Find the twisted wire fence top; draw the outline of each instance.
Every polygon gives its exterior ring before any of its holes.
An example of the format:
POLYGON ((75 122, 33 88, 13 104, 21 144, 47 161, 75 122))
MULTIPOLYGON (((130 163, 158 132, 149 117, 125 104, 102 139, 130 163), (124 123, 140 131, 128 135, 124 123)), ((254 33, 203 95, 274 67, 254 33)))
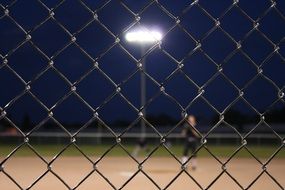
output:
POLYGON ((46 175, 50 173, 60 180, 68 189, 77 189, 92 173, 97 173, 114 189, 122 189, 139 173, 143 174, 159 189, 166 189, 184 172, 202 189, 208 189, 225 173, 242 189, 248 189, 263 175, 268 175, 280 189, 285 189, 276 178, 267 171, 267 166, 284 147, 285 138, 273 129, 266 117, 275 106, 284 107, 284 84, 285 78, 282 69, 279 73, 270 73, 270 67, 276 67, 277 64, 284 65, 285 6, 282 1, 265 0, 257 7, 247 5, 253 2, 235 0, 222 3, 198 0, 181 2, 174 6, 167 1, 151 0, 134 3, 130 1, 89 1, 85 0, 71 1, 67 0, 51 1, 34 0, 30 2, 16 0, 0 2, 0 54, 1 114, 0 119, 15 128, 22 137, 22 142, 0 162, 0 173, 4 174, 21 189, 30 189, 46 175), (221 165, 221 171, 207 187, 202 187, 186 169, 186 163, 182 163, 167 145, 169 135, 180 126, 198 101, 202 102, 211 113, 218 115, 219 119, 205 134, 194 128, 202 139, 196 152, 205 149, 221 165), (22 187, 5 169, 5 164, 22 146, 28 146, 48 167, 29 187, 22 187), (95 167, 75 187, 71 187, 53 169, 53 163, 72 145, 95 167), (138 166, 137 171, 120 187, 116 187, 100 170, 97 166, 114 147, 120 147, 138 166), (160 187, 144 169, 144 163, 162 146, 181 166, 181 170, 166 187, 160 187), (69 137, 70 141, 50 160, 42 156, 33 146, 28 138, 48 123, 53 123, 69 137), (159 142, 142 161, 134 158, 124 145, 124 135, 138 124, 143 119, 150 130, 157 135, 159 142), (89 157, 77 143, 77 136, 95 122, 113 136, 114 143, 96 161, 89 157), (244 148, 260 164, 261 172, 246 188, 227 170, 227 164, 244 148), (240 140, 240 144, 226 160, 222 160, 207 148, 207 139, 219 125, 224 125, 233 130, 240 140), (143 111, 150 108, 161 97, 165 98, 182 117, 168 132, 162 132, 148 120, 143 111), (247 139, 259 126, 267 127, 276 137, 280 143, 272 155, 263 163, 247 146, 247 139), (139 46, 128 44, 124 37, 127 32, 137 28, 147 29, 147 25, 158 24, 163 33, 162 40, 150 45, 144 45, 145 52, 141 54, 139 46), (26 132, 8 114, 28 95, 30 104, 36 104, 42 112, 36 117, 37 123, 32 129, 26 132), (230 124, 225 116, 228 111, 241 102, 252 113, 258 117, 256 125, 249 132, 243 133, 230 124), (135 114, 132 122, 120 132, 113 129, 108 120, 108 114, 105 110, 117 98, 128 109, 116 111, 135 114), (77 116, 83 118, 86 122, 75 131, 70 131, 60 119, 62 113, 56 110, 63 106, 66 113, 71 109, 76 109, 77 104, 80 109, 77 116), (147 77, 147 87, 152 89, 152 94, 147 93, 147 102, 143 105, 139 105, 139 85, 130 84, 141 72, 147 77), (267 93, 256 96, 248 96, 252 90, 266 88, 267 93), (242 69, 228 68, 233 64, 239 64, 250 70, 249 74, 242 69), (37 61, 22 60, 26 52, 37 61), (255 100, 259 98, 264 105, 261 109, 255 100), (195 62, 201 63, 200 70, 195 70, 195 62), (149 68, 141 67, 145 58, 149 68), (73 105, 68 103, 71 98, 78 103, 73 105), (152 69, 157 65, 163 65, 157 70, 152 69), (215 83, 223 87, 215 89, 215 83), (177 92, 175 86, 182 87, 177 92), (260 87, 252 88, 261 82, 260 87), (184 84, 180 86, 177 82, 184 84))

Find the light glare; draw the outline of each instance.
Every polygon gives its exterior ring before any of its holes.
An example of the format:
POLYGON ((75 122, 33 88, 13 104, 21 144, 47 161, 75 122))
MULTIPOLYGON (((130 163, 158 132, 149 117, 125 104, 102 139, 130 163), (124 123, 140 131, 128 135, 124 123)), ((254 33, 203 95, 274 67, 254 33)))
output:
POLYGON ((136 31, 134 32, 130 32, 126 34, 126 40, 130 42, 137 42, 141 43, 154 42, 160 41, 162 38, 162 34, 160 32, 156 31, 136 31))

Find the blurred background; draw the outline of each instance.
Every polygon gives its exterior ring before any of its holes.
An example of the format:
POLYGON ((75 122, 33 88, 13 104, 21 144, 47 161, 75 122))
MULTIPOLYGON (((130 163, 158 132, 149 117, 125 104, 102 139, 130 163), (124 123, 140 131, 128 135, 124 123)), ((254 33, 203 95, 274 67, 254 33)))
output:
POLYGON ((284 138, 285 108, 284 104, 285 68, 285 24, 284 20, 285 10, 285 2, 280 0, 275 3, 268 1, 252 1, 240 0, 237 5, 231 1, 211 1, 201 0, 197 3, 189 1, 162 1, 158 2, 146 0, 134 1, 129 0, 117 1, 66 0, 32 1, 18 1, 0 0, 0 56, 2 60, 0 64, 0 107, 2 114, 0 118, 0 143, 21 143, 26 133, 36 143, 69 143, 70 135, 78 132, 78 142, 95 144, 114 140, 112 132, 116 134, 127 132, 121 137, 129 137, 132 142, 136 141, 141 135, 140 113, 141 109, 141 71, 137 64, 144 61, 145 88, 146 88, 144 114, 147 137, 159 141, 160 137, 154 129, 164 135, 170 132, 169 137, 174 143, 181 140, 183 113, 196 115, 198 123, 197 128, 203 135, 214 129, 208 136, 211 142, 217 144, 225 142, 232 143, 240 143, 241 138, 238 133, 245 135, 255 144, 280 144, 284 138), (128 42, 125 37, 126 33, 138 28, 145 28, 159 31, 163 37, 159 43, 145 44, 137 44, 128 42))

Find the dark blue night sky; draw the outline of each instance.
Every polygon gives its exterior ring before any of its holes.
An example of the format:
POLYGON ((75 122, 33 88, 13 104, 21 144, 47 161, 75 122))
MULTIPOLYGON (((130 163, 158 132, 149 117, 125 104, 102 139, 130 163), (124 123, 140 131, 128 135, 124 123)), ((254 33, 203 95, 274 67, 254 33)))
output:
MULTIPOLYGON (((201 0, 190 8, 191 1, 182 1, 161 0, 159 5, 155 2, 144 0, 126 0, 122 1, 114 0, 105 5, 106 1, 82 0, 67 0, 61 4, 59 0, 37 1, 26 1, 20 0, 14 4, 8 0, 0 0, 0 54, 1 58, 0 71, 0 105, 16 123, 21 122, 24 116, 28 115, 35 124, 47 117, 47 112, 28 92, 12 104, 11 100, 24 91, 26 82, 32 81, 30 85, 30 91, 49 109, 66 94, 70 92, 71 86, 58 75, 55 68, 73 84, 92 69, 90 74, 75 84, 77 93, 94 109, 101 106, 98 110, 99 115, 107 124, 119 120, 134 121, 138 116, 138 112, 129 105, 120 95, 116 95, 112 100, 102 106, 102 104, 117 88, 105 76, 109 76, 115 84, 120 85, 121 92, 138 110, 140 106, 140 72, 137 72, 137 60, 141 59, 141 46, 137 44, 130 44, 125 40, 123 31, 141 26, 159 30, 165 35, 161 44, 161 48, 157 47, 146 54, 146 72, 165 88, 165 92, 174 98, 184 109, 198 94, 199 88, 203 87, 205 100, 200 97, 187 109, 187 113, 192 113, 202 118, 210 118, 218 113, 205 102, 206 98, 211 105, 221 112, 240 95, 238 89, 243 89, 245 99, 261 113, 266 110, 274 110, 284 108, 284 97, 271 107, 272 103, 278 99, 279 90, 284 90, 285 82, 285 1, 280 0, 276 2, 275 8, 270 9, 271 1, 256 1, 240 0, 238 5, 225 12, 232 5, 232 1, 227 0, 217 1, 201 0), (65 49, 61 51, 71 40, 71 36, 59 26, 59 22, 72 35, 76 37, 76 44, 72 43, 65 49), (94 63, 77 45, 87 52, 99 65, 104 74, 94 68, 94 63), (32 38, 21 46, 15 49, 26 37, 25 30, 32 38), (177 71, 165 82, 172 72, 177 69, 179 61, 185 67, 177 71), (99 21, 93 20, 94 16, 83 4, 89 7, 92 12, 96 10, 99 21), (54 9, 56 21, 50 17, 48 9, 54 9), (208 34, 217 24, 213 19, 218 19, 220 25, 214 31, 208 34), (197 42, 201 42, 201 48, 193 52, 197 42), (51 58, 54 64, 52 68, 46 69, 51 58), (135 14, 139 14, 140 22, 135 24, 135 14), (240 50, 236 50, 237 46, 235 42, 242 41, 240 50), (24 30, 18 28, 11 19, 12 17, 24 30), (253 29, 254 23, 258 19, 258 30, 253 29), (235 54, 225 61, 226 57, 234 50, 235 54), (218 73, 218 64, 222 68, 223 75, 218 73), (40 77, 35 79, 36 75, 47 69, 40 77), (9 12, 10 17, 4 15, 6 7, 9 12), (262 74, 257 76, 259 67, 263 70, 262 74), (119 43, 115 43, 116 36, 121 39, 119 43), (82 30, 86 23, 93 22, 82 30), (175 24, 178 18, 181 23, 175 24), (43 53, 34 47, 35 44, 43 53), (249 83, 254 77, 258 78, 249 83), (13 71, 19 73, 17 77, 13 71), (279 47, 278 51, 273 44, 279 47), (195 39, 190 39, 189 34, 195 39), (188 76, 193 82, 188 81, 188 76), (4 64, 6 58, 8 63, 4 64), (231 83, 226 78, 231 79, 231 83)), ((64 123, 86 123, 93 115, 92 111, 75 95, 70 95, 67 99, 53 109, 54 117, 64 123)), ((181 119, 181 108, 168 97, 162 93, 148 105, 146 111, 148 115, 157 115, 164 114, 176 119, 181 119)), ((152 99, 160 90, 160 86, 148 77, 147 82, 147 100, 152 99)), ((256 115, 256 112, 241 99, 231 107, 245 114, 256 115)), ((150 49, 153 45, 146 45, 144 49, 150 49)))

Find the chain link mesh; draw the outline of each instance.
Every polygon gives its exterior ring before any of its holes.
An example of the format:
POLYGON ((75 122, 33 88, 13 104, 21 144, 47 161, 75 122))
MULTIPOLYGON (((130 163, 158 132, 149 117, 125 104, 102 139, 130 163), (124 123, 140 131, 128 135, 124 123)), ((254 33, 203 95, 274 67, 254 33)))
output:
MULTIPOLYGON (((284 147, 284 138, 274 130, 266 120, 266 113, 278 103, 284 104, 284 86, 279 85, 272 79, 264 73, 267 64, 269 64, 273 56, 278 56, 284 65, 285 58, 279 50, 284 42, 284 36, 278 41, 272 39, 273 37, 265 33, 260 29, 262 20, 274 11, 285 24, 284 10, 277 7, 279 2, 273 0, 267 1, 268 5, 258 17, 253 18, 246 8, 240 6, 239 0, 234 0, 224 7, 218 17, 213 16, 210 9, 204 7, 208 2, 196 0, 192 2, 187 2, 179 12, 174 12, 165 2, 156 0, 146 2, 139 11, 134 11, 127 1, 116 1, 124 12, 132 16, 125 27, 121 26, 119 31, 115 31, 111 25, 100 18, 100 15, 112 1, 105 1, 95 8, 83 0, 78 0, 78 4, 89 17, 77 29, 71 28, 55 16, 61 7, 71 2, 64 0, 60 0, 51 7, 47 2, 39 0, 35 1, 48 15, 28 30, 13 16, 13 8, 21 1, 16 0, 0 4, 1 11, 0 22, 7 18, 22 34, 22 39, 18 40, 17 45, 9 49, 6 53, 0 52, 1 61, 0 70, 7 69, 18 79, 25 88, 11 99, 1 108, 1 119, 6 121, 20 133, 23 139, 12 152, 3 159, 0 164, 0 173, 4 174, 20 189, 26 189, 4 169, 6 162, 22 147, 26 145, 47 165, 46 171, 35 180, 27 189, 30 189, 49 173, 53 174, 57 178, 69 189, 76 189, 90 176, 94 173, 98 174, 114 189, 122 189, 140 173, 146 176, 158 189, 163 189, 159 185, 144 169, 144 163, 161 147, 165 148, 169 153, 181 166, 181 171, 163 188, 166 189, 182 174, 186 174, 197 184, 200 189, 208 189, 224 174, 228 175, 241 189, 248 189, 264 174, 268 175, 280 189, 285 189, 276 178, 267 171, 267 166, 284 147), (167 145, 168 136, 184 122, 188 111, 198 98, 203 100, 209 108, 219 115, 219 120, 205 133, 201 133, 195 128, 201 138, 201 142, 196 152, 205 149, 220 165, 222 170, 207 187, 203 188, 201 184, 186 170, 186 163, 182 163, 167 145), (137 26, 144 28, 142 20, 153 5, 169 19, 171 24, 165 29, 162 40, 148 47, 143 55, 137 56, 130 50, 122 40, 125 34, 137 26), (70 146, 74 146, 95 168, 81 180, 76 187, 70 187, 61 176, 54 171, 52 165, 70 146), (137 165, 137 170, 121 187, 117 187, 96 167, 113 148, 120 146, 125 152, 137 165), (30 136, 41 127, 45 125, 48 121, 52 121, 68 135, 70 142, 64 147, 49 161, 38 152, 29 141, 30 136), (164 134, 148 121, 143 112, 157 97, 162 95, 175 103, 180 109, 182 119, 170 130, 164 134), (156 147, 141 161, 137 160, 128 150, 122 142, 126 133, 137 124, 139 120, 144 120, 148 127, 154 131, 160 140, 156 147), (110 133, 115 141, 100 158, 94 161, 77 144, 77 136, 94 121, 98 122, 102 127, 110 133), (9 117, 9 108, 15 104, 22 97, 28 94, 46 111, 46 117, 30 131, 26 133, 9 117), (73 95, 93 114, 92 118, 75 132, 71 132, 59 121, 54 116, 54 110, 73 95), (121 97, 137 114, 137 118, 120 133, 113 130, 100 115, 100 111, 117 96, 121 97), (226 160, 220 160, 207 146, 207 139, 216 128, 222 124, 233 129, 240 139, 240 144, 226 160), (26 44, 43 57, 47 64, 30 80, 25 80, 9 63, 15 53, 21 49, 26 44), (227 170, 227 166, 241 149, 245 149, 260 165, 261 171, 249 185, 245 187, 227 170), (274 134, 280 143, 274 153, 263 163, 247 146, 247 138, 254 133, 255 129, 262 124, 266 125, 274 134), (53 72, 70 88, 55 104, 48 105, 32 91, 33 85, 49 71, 53 72), (74 81, 70 80, 68 76, 58 69, 55 60, 71 46, 76 47, 93 65, 74 81), (112 93, 95 107, 82 96, 78 90, 78 85, 96 71, 112 85, 112 93), (113 80, 113 76, 105 72, 100 62, 113 48, 118 48, 127 55, 136 67, 125 79, 118 81, 113 80), (225 115, 240 99, 260 117, 257 125, 247 133, 243 134, 225 120, 225 115), (124 87, 132 77, 139 73, 143 73, 149 81, 158 88, 157 93, 147 99, 145 105, 139 106, 135 105, 123 91, 124 87), (263 111, 258 110, 252 103, 245 98, 247 88, 260 78, 264 79, 275 89, 276 99, 263 111), (183 70, 186 61, 198 52, 203 55, 206 60, 213 65, 216 69, 212 76, 201 85, 195 82, 193 78, 183 70), (254 76, 243 85, 239 86, 224 72, 224 68, 236 54, 241 54, 246 61, 256 69, 254 76), (239 93, 222 110, 212 103, 205 94, 208 88, 219 76, 239 93), (171 72, 161 81, 157 80, 154 76, 142 67, 142 60, 148 57, 154 51, 159 51, 175 64, 175 69, 171 72), (63 46, 52 53, 48 50, 41 48, 35 33, 50 22, 56 25, 63 34, 68 38, 63 46), (80 44, 77 39, 83 31, 95 24, 111 38, 110 42, 106 42, 106 47, 95 55, 80 44), (168 93, 167 85, 177 74, 181 74, 185 80, 195 87, 196 91, 195 95, 190 102, 184 105, 174 96, 168 93), (225 56, 219 61, 204 48, 204 44, 213 36, 217 30, 235 47, 231 50, 225 52, 225 56), (177 29, 182 32, 193 45, 187 53, 178 58, 174 55, 172 50, 164 46, 164 41, 177 29), (226 30, 227 25, 223 25, 223 21, 233 9, 247 22, 251 25, 249 30, 239 40, 226 30), (254 34, 259 35, 268 44, 270 51, 260 62, 253 59, 244 48, 244 43, 254 34), (195 35, 182 23, 186 15, 194 9, 200 11, 211 25, 203 34, 195 35)), ((230 24, 235 24, 239 21, 232 20, 230 24)), ((3 32, 14 32, 1 28, 3 32)), ((5 89, 1 88, 1 94, 5 93, 5 89)))

